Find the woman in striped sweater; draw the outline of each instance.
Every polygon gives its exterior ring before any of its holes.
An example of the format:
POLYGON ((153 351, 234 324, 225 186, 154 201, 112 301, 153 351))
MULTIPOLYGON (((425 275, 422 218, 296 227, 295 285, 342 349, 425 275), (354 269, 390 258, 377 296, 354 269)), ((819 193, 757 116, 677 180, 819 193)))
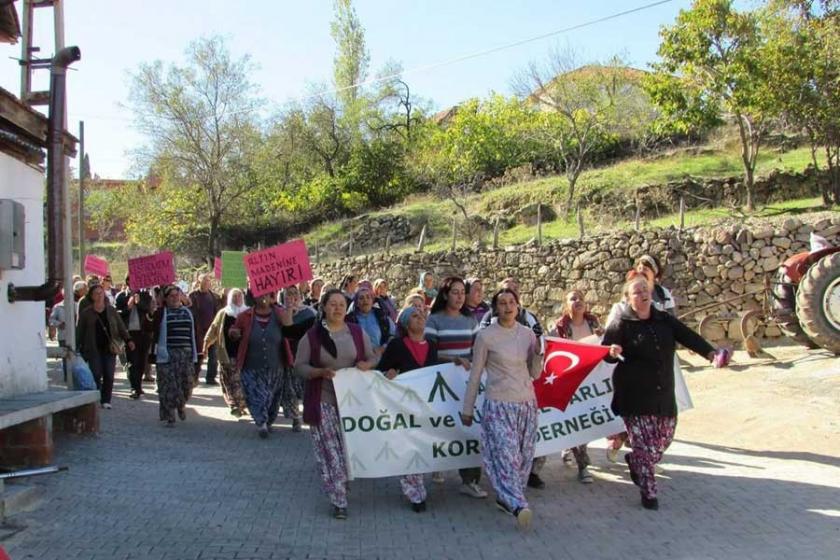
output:
MULTIPOLYGON (((425 331, 427 340, 437 346, 439 360, 455 362, 464 368, 466 379, 471 365, 473 345, 478 332, 478 324, 474 316, 465 309, 466 292, 465 283, 461 277, 446 277, 438 291, 431 308, 431 313, 427 321, 425 331)), ((487 493, 478 485, 481 474, 481 467, 459 469, 462 481, 460 493, 476 498, 487 498, 487 493)), ((433 477, 433 480, 439 481, 439 477, 433 477)))

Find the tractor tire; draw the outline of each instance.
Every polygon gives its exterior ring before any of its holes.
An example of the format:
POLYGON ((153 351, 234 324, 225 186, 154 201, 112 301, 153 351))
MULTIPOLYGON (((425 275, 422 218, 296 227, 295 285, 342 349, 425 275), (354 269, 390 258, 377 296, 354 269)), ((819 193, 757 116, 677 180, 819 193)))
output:
POLYGON ((779 269, 776 279, 776 283, 773 288, 773 294, 772 301, 776 323, 785 336, 800 344, 810 348, 819 348, 816 344, 808 337, 801 327, 796 311, 796 287, 790 283, 790 279, 783 269, 779 269))
POLYGON ((797 293, 796 312, 804 333, 819 346, 836 354, 840 354, 840 253, 833 253, 822 258, 811 266, 801 280, 797 293))

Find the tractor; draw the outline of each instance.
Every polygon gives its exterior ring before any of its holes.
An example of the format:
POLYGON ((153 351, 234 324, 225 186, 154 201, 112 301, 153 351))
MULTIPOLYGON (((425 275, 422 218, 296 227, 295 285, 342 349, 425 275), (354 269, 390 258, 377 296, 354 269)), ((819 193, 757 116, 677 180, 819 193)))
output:
POLYGON ((811 348, 823 348, 840 355, 840 247, 832 247, 813 252, 805 252, 794 255, 785 260, 779 268, 772 290, 772 303, 774 320, 784 334, 796 341, 811 348))
MULTIPOLYGON (((751 356, 756 357, 762 349, 759 339, 755 334, 761 324, 775 324, 789 338, 812 349, 822 348, 840 356, 840 247, 830 247, 811 252, 804 252, 791 256, 782 263, 772 279, 770 274, 765 275, 763 289, 748 291, 740 295, 693 309, 680 318, 684 318, 763 294, 762 308, 742 311, 738 315, 740 333, 746 349, 751 356)), ((702 315, 697 329, 705 336, 709 325, 723 320, 727 321, 733 318, 731 314, 718 315, 702 315)))

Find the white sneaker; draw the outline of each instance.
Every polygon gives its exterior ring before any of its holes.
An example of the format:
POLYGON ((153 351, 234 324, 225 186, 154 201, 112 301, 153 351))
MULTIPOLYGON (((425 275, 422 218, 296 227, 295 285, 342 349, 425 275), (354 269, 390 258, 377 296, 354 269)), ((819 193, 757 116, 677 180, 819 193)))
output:
POLYGON ((469 483, 463 484, 460 489, 460 493, 477 499, 482 499, 488 496, 487 492, 480 487, 477 482, 473 482, 469 483))
POLYGON ((432 473, 432 481, 435 483, 439 484, 443 484, 445 481, 444 473, 439 471, 437 471, 432 473))
POLYGON ((564 450, 563 454, 562 455, 562 460, 565 466, 570 466, 573 464, 574 458, 571 450, 564 450))
POLYGON ((107 409, 112 409, 112 405, 109 403, 103 403, 102 406, 102 408, 107 409))

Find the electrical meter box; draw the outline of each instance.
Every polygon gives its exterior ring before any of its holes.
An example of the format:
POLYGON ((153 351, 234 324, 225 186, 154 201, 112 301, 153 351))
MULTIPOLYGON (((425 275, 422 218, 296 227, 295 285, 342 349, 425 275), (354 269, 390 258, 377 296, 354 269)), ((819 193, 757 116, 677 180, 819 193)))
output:
POLYGON ((24 232, 25 210, 23 204, 10 199, 0 199, 0 269, 23 269, 25 265, 25 241, 24 232))

